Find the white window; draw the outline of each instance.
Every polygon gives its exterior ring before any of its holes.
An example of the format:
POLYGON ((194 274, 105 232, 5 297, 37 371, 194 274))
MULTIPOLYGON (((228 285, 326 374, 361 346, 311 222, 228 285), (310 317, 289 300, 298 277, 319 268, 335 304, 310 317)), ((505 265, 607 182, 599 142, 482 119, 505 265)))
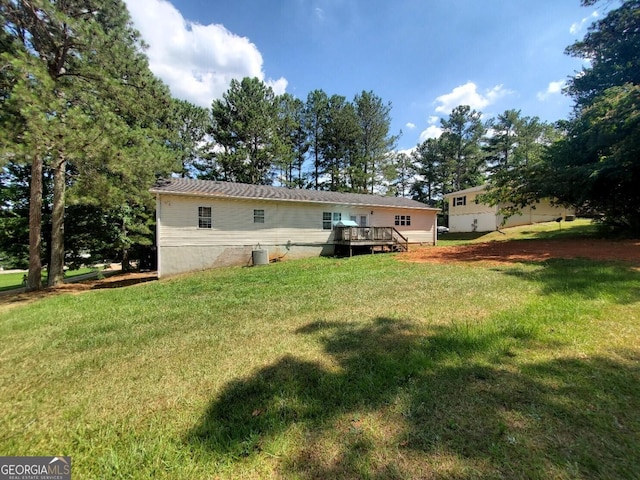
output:
POLYGON ((411 219, 410 215, 396 215, 395 218, 395 225, 398 226, 410 226, 411 224, 411 219))
POLYGON ((212 207, 198 207, 198 227, 205 229, 212 229, 212 207))
POLYGON ((265 211, 262 209, 254 209, 253 211, 254 219, 254 223, 260 223, 264 224, 265 222, 265 211))
POLYGON ((342 219, 341 212, 323 212, 323 230, 331 230, 333 227, 333 225, 342 219))
POLYGON ((454 197, 453 201, 453 205, 454 207, 461 206, 465 206, 466 204, 466 196, 462 196, 460 197, 454 197))
POLYGON ((323 229, 326 230, 331 230, 332 226, 331 222, 332 216, 331 212, 323 212, 323 229))

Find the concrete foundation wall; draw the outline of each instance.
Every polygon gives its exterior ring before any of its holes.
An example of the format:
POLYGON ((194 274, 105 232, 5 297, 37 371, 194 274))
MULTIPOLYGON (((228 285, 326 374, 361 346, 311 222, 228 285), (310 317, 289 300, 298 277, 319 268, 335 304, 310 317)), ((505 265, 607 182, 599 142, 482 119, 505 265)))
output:
MULTIPOLYGON (((252 246, 190 245, 181 246, 158 246, 158 277, 165 277, 193 271, 203 270, 216 267, 235 266, 252 266, 252 251, 256 248, 252 246)), ((327 255, 332 255, 334 251, 334 245, 270 245, 262 244, 259 248, 268 250, 270 259, 291 259, 327 255)))

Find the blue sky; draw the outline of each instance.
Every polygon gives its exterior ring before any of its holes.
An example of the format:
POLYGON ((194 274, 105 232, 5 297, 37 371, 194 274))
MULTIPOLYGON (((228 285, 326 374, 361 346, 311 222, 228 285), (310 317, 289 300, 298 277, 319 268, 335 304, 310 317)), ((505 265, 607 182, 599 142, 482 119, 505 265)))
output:
POLYGON ((397 148, 408 149, 430 136, 438 136, 440 118, 445 117, 459 104, 469 104, 489 118, 512 108, 520 109, 523 115, 538 116, 543 120, 554 121, 568 116, 573 102, 560 92, 566 78, 582 68, 582 61, 564 55, 564 49, 585 34, 590 23, 603 15, 594 7, 582 8, 578 0, 235 0, 125 0, 135 24, 149 46, 148 53, 151 68, 170 88, 173 95, 207 107, 226 90, 232 78, 256 76, 272 86, 277 93, 289 92, 304 101, 311 90, 319 89, 351 99, 364 90, 371 91, 392 105, 392 134, 403 130, 397 148))

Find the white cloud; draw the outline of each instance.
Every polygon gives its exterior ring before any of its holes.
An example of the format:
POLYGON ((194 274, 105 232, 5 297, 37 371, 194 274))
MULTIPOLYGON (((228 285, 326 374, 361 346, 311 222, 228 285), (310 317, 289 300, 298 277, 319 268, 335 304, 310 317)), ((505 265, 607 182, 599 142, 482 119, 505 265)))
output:
POLYGON ((564 79, 559 81, 553 81, 548 84, 546 91, 537 93, 537 98, 541 101, 545 101, 551 97, 551 96, 561 94, 563 89, 567 83, 564 79))
POLYGON ((449 93, 440 96, 436 98, 436 103, 440 103, 435 109, 436 112, 448 114, 456 107, 460 105, 468 105, 473 109, 480 110, 494 103, 500 98, 513 93, 502 86, 504 85, 497 85, 492 88, 485 91, 484 94, 478 92, 476 83, 470 82, 466 83, 466 84, 456 87, 449 93))
POLYGON ((440 117, 438 116, 429 116, 428 120, 428 124, 431 125, 435 125, 440 119, 440 117))
POLYGON ((438 138, 442 135, 443 131, 441 127, 434 125, 430 125, 428 128, 421 132, 419 139, 420 144, 421 143, 430 138, 438 138))
POLYGON ((405 125, 408 129, 412 130, 416 128, 416 125, 414 123, 410 122, 409 122, 405 125))
POLYGON ((270 79, 265 82, 266 84, 267 85, 271 87, 276 95, 281 95, 285 93, 288 82, 285 78, 281 77, 280 79, 276 80, 275 81, 270 79))
POLYGON ((598 18, 599 14, 596 10, 589 16, 584 18, 580 21, 572 24, 569 31, 573 35, 580 33, 586 24, 589 23, 598 18))
MULTIPOLYGON (((223 93, 227 90, 232 79, 241 79, 248 76, 264 80, 263 63, 262 56, 258 49, 248 38, 239 36, 229 31, 222 25, 213 24, 203 25, 184 19, 181 13, 170 3, 164 0, 125 0, 135 26, 141 33, 144 40, 149 46, 147 53, 151 70, 169 86, 173 96, 190 101, 204 107, 210 107, 213 99, 221 98, 223 93)), ((287 85, 286 78, 265 81, 278 93, 283 93, 287 85)))
POLYGON ((413 148, 405 149, 404 149, 396 151, 397 154, 406 154, 407 156, 411 156, 416 149, 416 147, 411 147, 413 148))

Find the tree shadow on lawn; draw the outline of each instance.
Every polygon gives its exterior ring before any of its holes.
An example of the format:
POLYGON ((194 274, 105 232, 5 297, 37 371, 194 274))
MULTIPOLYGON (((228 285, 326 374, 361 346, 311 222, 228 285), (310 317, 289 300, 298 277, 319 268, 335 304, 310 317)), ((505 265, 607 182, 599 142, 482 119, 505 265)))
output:
POLYGON ((584 259, 550 259, 540 263, 536 262, 532 263, 543 267, 532 272, 515 267, 497 270, 513 276, 542 284, 542 294, 547 295, 557 294, 576 295, 585 299, 606 299, 624 305, 640 302, 640 269, 613 262, 596 262, 584 259))
POLYGON ((366 326, 318 321, 299 329, 298 334, 316 336, 339 367, 331 370, 322 365, 288 356, 244 379, 230 382, 186 438, 197 448, 219 455, 226 464, 269 451, 270 445, 295 425, 306 435, 294 454, 278 460, 281 475, 301 478, 419 478, 449 476, 460 478, 569 478, 582 477, 630 478, 640 475, 640 419, 640 375, 637 352, 618 352, 619 358, 562 359, 513 365, 514 355, 535 338, 511 338, 508 327, 502 331, 448 327, 434 328, 432 335, 417 334, 410 323, 380 317, 366 326), (370 413, 377 419, 374 427, 360 421, 370 413))

